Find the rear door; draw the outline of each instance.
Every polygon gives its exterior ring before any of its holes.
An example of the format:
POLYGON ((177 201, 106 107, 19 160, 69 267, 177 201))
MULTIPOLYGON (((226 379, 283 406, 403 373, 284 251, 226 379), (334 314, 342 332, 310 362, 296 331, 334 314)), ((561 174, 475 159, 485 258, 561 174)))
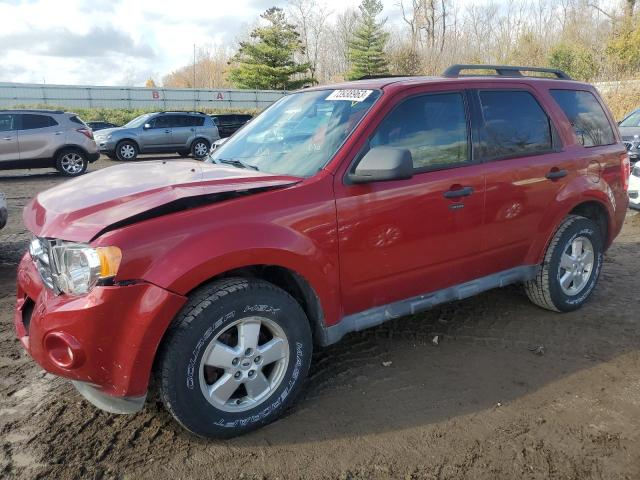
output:
POLYGON ((355 185, 346 183, 344 179, 336 177, 335 189, 338 220, 341 282, 344 310, 347 315, 465 282, 478 276, 478 253, 482 248, 481 234, 484 198, 484 178, 481 166, 472 160, 466 94, 461 91, 448 91, 439 93, 418 93, 401 101, 384 117, 370 137, 359 158, 370 148, 388 146, 410 149, 414 165, 414 175, 411 179, 355 185))
POLYGON ((17 129, 17 119, 15 114, 4 113, 0 113, 0 169, 3 163, 7 163, 10 161, 15 161, 19 159, 19 147, 17 129))
POLYGON ((192 115, 173 115, 172 134, 172 143, 174 146, 186 149, 190 144, 190 140, 194 137, 196 128, 195 123, 196 117, 192 115))
POLYGON ((22 113, 17 115, 18 119, 18 137, 20 148, 20 160, 44 159, 52 157, 57 149, 65 143, 65 131, 51 116, 42 114, 22 113))
POLYGON ((487 269, 496 272, 532 263, 531 249, 536 239, 545 234, 545 216, 553 214, 557 196, 562 188, 576 173, 575 158, 563 152, 558 132, 549 114, 543 108, 537 92, 524 85, 512 88, 498 89, 480 89, 474 92, 474 103, 479 140, 478 155, 484 163, 486 179, 486 196, 483 237, 487 248, 485 265, 487 269))

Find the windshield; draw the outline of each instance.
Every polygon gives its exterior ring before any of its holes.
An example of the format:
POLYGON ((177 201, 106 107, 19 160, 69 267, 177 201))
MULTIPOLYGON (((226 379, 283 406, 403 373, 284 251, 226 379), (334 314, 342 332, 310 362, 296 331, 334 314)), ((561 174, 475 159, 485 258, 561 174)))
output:
POLYGON ((152 114, 144 114, 135 118, 123 126, 123 128, 136 128, 141 126, 144 125, 151 115, 152 114))
POLYGON ((625 127, 636 127, 640 126, 640 111, 635 111, 626 118, 620 123, 620 126, 625 127))
POLYGON ((380 95, 378 90, 367 90, 339 89, 301 92, 289 95, 278 101, 232 137, 223 145, 213 151, 207 161, 211 163, 229 163, 242 168, 251 168, 269 173, 302 176, 310 176, 326 165, 380 95))

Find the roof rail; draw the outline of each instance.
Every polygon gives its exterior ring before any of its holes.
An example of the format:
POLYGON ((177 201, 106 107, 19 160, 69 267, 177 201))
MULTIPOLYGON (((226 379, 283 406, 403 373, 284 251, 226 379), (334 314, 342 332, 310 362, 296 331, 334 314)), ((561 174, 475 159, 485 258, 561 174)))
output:
POLYGON ((456 64, 447 68, 443 73, 443 77, 454 78, 464 76, 473 76, 473 74, 469 75, 461 75, 460 72, 464 70, 492 70, 496 71, 496 76, 520 77, 529 75, 523 75, 523 72, 532 72, 549 73, 555 75, 558 79, 573 80, 570 76, 560 69, 522 66, 496 65, 489 65, 456 64))
POLYGON ((207 115, 203 112, 199 111, 179 111, 176 110, 172 111, 161 111, 156 113, 163 113, 161 114, 170 113, 185 113, 196 114, 207 115))
POLYGON ((36 113, 61 114, 68 113, 62 110, 50 109, 40 109, 18 108, 5 108, 0 110, 5 112, 9 111, 13 112, 36 113))

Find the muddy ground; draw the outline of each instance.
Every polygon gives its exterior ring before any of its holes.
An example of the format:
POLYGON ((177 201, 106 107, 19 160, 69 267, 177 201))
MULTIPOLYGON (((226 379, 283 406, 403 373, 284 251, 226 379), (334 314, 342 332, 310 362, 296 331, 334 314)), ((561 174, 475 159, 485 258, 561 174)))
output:
MULTIPOLYGON (((12 317, 16 265, 28 239, 21 222, 21 209, 32 195, 63 180, 51 172, 1 172, 0 188, 9 198, 10 223, 0 234, 0 477, 63 479, 80 478, 266 478, 398 478, 405 479, 484 478, 640 479, 640 214, 629 213, 623 231, 607 255, 601 281, 588 305, 580 311, 562 315, 535 308, 516 286, 497 290, 413 317, 403 318, 371 330, 351 335, 335 346, 316 353, 307 389, 285 418, 255 433, 228 441, 204 441, 188 434, 153 400, 139 415, 121 416, 102 413, 81 399, 68 382, 45 373, 24 354, 13 334, 12 317), (438 346, 431 342, 439 334, 438 346)), ((90 169, 106 167, 112 162, 102 159, 90 169)))

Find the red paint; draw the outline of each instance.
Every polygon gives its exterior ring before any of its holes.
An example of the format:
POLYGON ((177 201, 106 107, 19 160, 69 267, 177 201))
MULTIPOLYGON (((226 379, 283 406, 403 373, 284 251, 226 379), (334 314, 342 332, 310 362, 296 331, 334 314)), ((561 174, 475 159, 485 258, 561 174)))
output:
POLYGON ((326 326, 337 324, 344 316, 517 266, 538 264, 558 224, 575 206, 588 201, 601 205, 608 213, 608 246, 622 227, 628 200, 622 179, 624 148, 615 132, 618 144, 587 149, 577 144, 571 126, 548 92, 550 88, 580 88, 597 94, 591 86, 575 82, 535 79, 458 79, 373 80, 359 84, 359 88, 380 88, 384 93, 330 163, 313 177, 304 179, 211 165, 193 161, 150 162, 114 167, 76 179, 38 195, 24 210, 25 225, 36 235, 91 243, 96 246, 118 246, 124 254, 116 281, 137 281, 131 286, 98 287, 84 297, 55 296, 43 286, 30 258, 23 258, 18 271, 18 296, 15 325, 23 345, 46 370, 65 377, 92 383, 113 396, 137 396, 145 393, 153 359, 164 332, 193 289, 212 278, 233 269, 256 264, 284 266, 304 278, 317 294, 326 326), (343 180, 352 160, 387 112, 411 94, 480 88, 525 89, 534 95, 553 121, 563 150, 559 152, 416 174, 409 180, 350 185, 343 180), (264 187, 275 188, 138 222, 100 234, 105 227, 176 200, 206 194, 219 194, 264 187), (52 349, 44 339, 49 334, 61 335, 85 358, 68 366, 51 361, 52 349), (443 191, 472 186, 474 195, 454 200, 443 198, 443 191), (36 302, 28 334, 21 320, 27 297, 36 302), (546 172, 565 168, 570 174, 556 181, 545 178, 546 172))

